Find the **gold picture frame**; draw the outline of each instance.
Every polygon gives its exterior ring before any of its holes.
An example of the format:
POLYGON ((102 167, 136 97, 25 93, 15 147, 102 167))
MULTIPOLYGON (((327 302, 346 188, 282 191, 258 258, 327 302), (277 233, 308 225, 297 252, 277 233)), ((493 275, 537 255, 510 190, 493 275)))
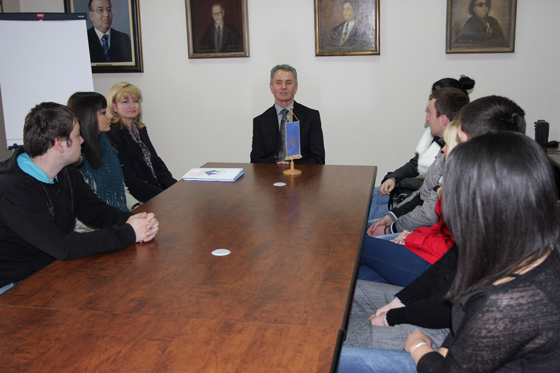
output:
POLYGON ((185 0, 186 8, 188 45, 188 55, 189 59, 200 58, 216 58, 249 57, 248 17, 247 12, 247 0, 223 0, 218 3, 201 0, 185 0))
POLYGON ((458 53, 513 53, 515 45, 516 11, 517 0, 447 0, 446 54, 458 53))
POLYGON ((315 56, 380 55, 379 22, 379 0, 315 0, 315 56))
POLYGON ((100 38, 96 33, 93 20, 106 16, 108 10, 98 9, 89 10, 89 1, 83 0, 65 0, 65 12, 70 13, 85 13, 88 32, 88 39, 91 64, 93 73, 134 72, 143 72, 142 46, 140 28, 139 0, 112 0, 110 4, 111 14, 109 48, 110 52, 106 55, 101 44, 100 38), (97 13, 100 11, 106 14, 97 13))

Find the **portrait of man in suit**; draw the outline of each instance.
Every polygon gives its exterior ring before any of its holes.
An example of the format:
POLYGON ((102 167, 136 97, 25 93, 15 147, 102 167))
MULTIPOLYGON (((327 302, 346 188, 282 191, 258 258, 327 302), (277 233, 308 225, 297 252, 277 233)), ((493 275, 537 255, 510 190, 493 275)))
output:
POLYGON ((188 46, 189 58, 218 58, 249 57, 249 40, 247 6, 247 0, 185 0, 186 4, 188 46))
POLYGON ((315 13, 317 29, 316 30, 316 55, 373 54, 379 54, 378 47, 378 34, 376 34, 378 26, 378 0, 316 0, 316 6, 315 13))
POLYGON ((92 63, 127 62, 132 61, 132 50, 131 41, 129 35, 118 31, 112 28, 113 16, 113 8, 110 0, 88 0, 89 13, 89 17, 94 26, 88 29, 88 38, 90 53, 90 58, 92 63))
POLYGON ((207 28, 198 45, 196 52, 199 53, 221 53, 242 52, 242 47, 240 40, 238 30, 231 25, 224 22, 225 16, 225 11, 221 4, 212 4, 211 13, 214 23, 207 28))
POLYGON ((342 14, 344 21, 332 29, 330 37, 331 37, 331 45, 336 48, 337 47, 341 49, 367 49, 368 45, 367 41, 364 37, 365 33, 361 24, 356 21, 356 8, 355 10, 356 2, 354 1, 344 1, 342 8, 342 14))

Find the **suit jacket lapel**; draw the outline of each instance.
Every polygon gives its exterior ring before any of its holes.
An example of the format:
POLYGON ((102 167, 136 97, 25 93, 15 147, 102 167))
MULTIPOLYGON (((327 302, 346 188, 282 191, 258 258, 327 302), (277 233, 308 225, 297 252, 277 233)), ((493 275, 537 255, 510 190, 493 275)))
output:
POLYGON ((304 121, 305 116, 305 112, 306 111, 302 110, 302 106, 298 103, 294 101, 294 113, 296 118, 293 119, 295 120, 299 120, 300 122, 300 129, 304 121))
POLYGON ((267 127, 267 131, 269 131, 274 134, 276 138, 277 138, 279 134, 278 119, 278 118, 275 106, 272 106, 267 112, 267 121, 266 119, 267 127))

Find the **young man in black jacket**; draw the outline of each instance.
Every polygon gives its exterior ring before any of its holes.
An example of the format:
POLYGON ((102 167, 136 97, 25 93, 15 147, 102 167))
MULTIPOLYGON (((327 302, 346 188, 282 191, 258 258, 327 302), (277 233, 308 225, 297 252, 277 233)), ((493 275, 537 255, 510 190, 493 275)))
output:
POLYGON ((159 224, 153 213, 129 214, 108 205, 99 199, 73 165, 80 157, 82 140, 77 115, 65 106, 54 103, 42 103, 33 108, 25 119, 24 134, 24 146, 16 149, 12 157, 0 164, 0 294, 56 260, 66 260, 123 248, 134 242, 147 242, 153 239, 158 232, 159 224), (86 233, 74 232, 76 218, 98 230, 86 233))

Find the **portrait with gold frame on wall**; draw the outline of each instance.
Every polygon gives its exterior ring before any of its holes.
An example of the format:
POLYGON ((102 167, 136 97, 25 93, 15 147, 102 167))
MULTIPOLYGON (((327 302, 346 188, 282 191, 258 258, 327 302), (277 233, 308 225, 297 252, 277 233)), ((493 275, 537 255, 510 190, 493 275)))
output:
POLYGON ((139 0, 91 0, 91 11, 89 7, 90 0, 65 0, 65 12, 70 13, 85 13, 92 71, 96 73, 129 72, 143 72, 143 65, 140 26, 139 0), (108 34, 108 38, 104 38, 104 33, 108 34))
POLYGON ((513 53, 515 44, 516 6, 518 0, 447 0, 447 9, 446 53, 513 53))
POLYGON ((315 0, 315 56, 373 55, 380 55, 379 40, 379 0, 315 0))
POLYGON ((249 57, 248 19, 247 12, 247 0, 222 0, 218 2, 203 0, 185 0, 187 21, 188 53, 188 58, 216 58, 249 57))

